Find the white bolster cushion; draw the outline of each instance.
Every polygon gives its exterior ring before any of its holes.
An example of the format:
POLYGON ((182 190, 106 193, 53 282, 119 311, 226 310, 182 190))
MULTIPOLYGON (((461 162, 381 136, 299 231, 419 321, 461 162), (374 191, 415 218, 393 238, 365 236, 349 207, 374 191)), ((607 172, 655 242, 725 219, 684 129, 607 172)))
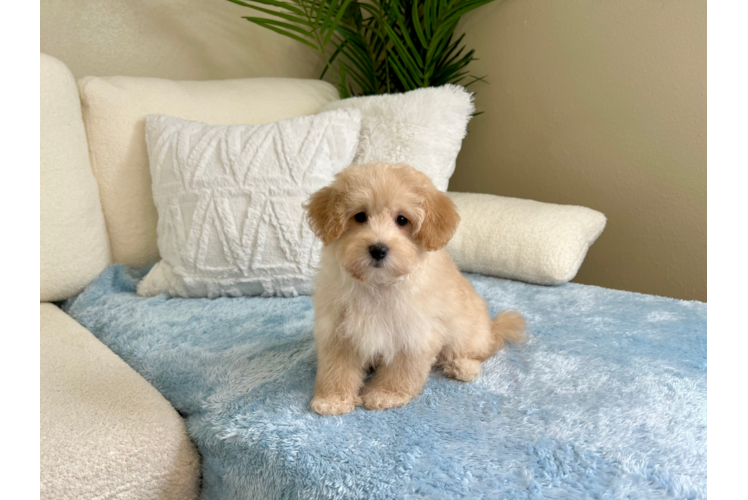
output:
POLYGON ((569 281, 575 277, 590 247, 602 232, 606 223, 606 217, 598 211, 580 206, 560 205, 486 194, 464 193, 447 193, 455 204, 461 217, 460 225, 446 249, 460 270, 545 285, 558 285, 569 281))

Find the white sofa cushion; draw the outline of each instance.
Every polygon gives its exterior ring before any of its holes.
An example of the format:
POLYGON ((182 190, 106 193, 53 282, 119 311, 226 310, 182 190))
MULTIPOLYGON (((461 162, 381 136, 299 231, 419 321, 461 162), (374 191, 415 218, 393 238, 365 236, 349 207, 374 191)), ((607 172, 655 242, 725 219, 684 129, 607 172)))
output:
POLYGON ((41 422, 40 438, 41 498, 45 500, 81 500, 109 498, 140 500, 189 500, 197 497, 200 482, 199 455, 187 434, 184 421, 174 409, 158 391, 83 327, 53 304, 40 304, 40 367, 41 422))
POLYGON ((574 278, 586 255, 589 248, 603 231, 607 219, 602 213, 585 207, 553 204, 521 199, 471 193, 448 193, 455 204, 461 217, 460 225, 446 249, 460 270, 546 285, 555 285, 567 282, 574 278))
POLYGON ((161 115, 148 115, 146 129, 155 204, 158 210, 158 245, 162 258, 139 284, 138 293, 145 296, 164 294, 187 297, 206 297, 250 295, 289 296, 311 293, 321 245, 307 224, 302 205, 312 193, 332 182, 333 176, 352 162, 358 144, 361 116, 358 110, 339 110, 259 125, 212 125, 161 115))
POLYGON ((104 214, 109 232, 113 260, 132 266, 143 266, 158 260, 157 233, 157 214, 152 195, 144 128, 146 114, 163 114, 213 124, 258 124, 319 112, 324 105, 338 98, 337 90, 331 85, 322 81, 275 78, 244 79, 217 81, 174 81, 151 78, 125 77, 85 77, 79 83, 84 121, 88 137, 92 168, 98 182, 104 214))
POLYGON ((77 87, 72 74, 62 62, 46 54, 41 54, 41 106, 40 193, 41 197, 40 216, 40 301, 55 301, 67 298, 79 292, 99 274, 110 262, 109 241, 100 203, 97 185, 91 170, 77 87))
POLYGON ((474 111, 473 96, 461 86, 449 85, 423 88, 399 94, 356 97, 333 102, 326 106, 324 111, 338 109, 359 109, 362 113, 361 139, 354 163, 359 164, 378 162, 407 164, 428 175, 438 189, 446 191, 471 116, 474 111))

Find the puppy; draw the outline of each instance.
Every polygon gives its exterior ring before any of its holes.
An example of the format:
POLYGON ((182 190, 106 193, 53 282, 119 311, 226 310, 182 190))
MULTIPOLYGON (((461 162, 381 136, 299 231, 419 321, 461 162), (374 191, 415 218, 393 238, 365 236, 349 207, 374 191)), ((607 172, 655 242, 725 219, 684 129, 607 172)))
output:
POLYGON ((305 205, 309 226, 324 243, 313 297, 316 316, 314 332, 319 366, 311 408, 320 415, 346 414, 362 403, 368 409, 387 409, 403 405, 422 392, 433 364, 441 366, 447 375, 461 381, 471 381, 479 375, 482 362, 496 353, 506 341, 519 342, 524 339, 525 320, 518 312, 504 311, 491 320, 486 303, 459 271, 444 249, 459 224, 459 216, 451 200, 434 186, 428 177, 409 166, 377 163, 350 167, 338 174, 333 183, 312 195, 305 205), (364 386, 367 368, 376 368, 373 378, 364 386))

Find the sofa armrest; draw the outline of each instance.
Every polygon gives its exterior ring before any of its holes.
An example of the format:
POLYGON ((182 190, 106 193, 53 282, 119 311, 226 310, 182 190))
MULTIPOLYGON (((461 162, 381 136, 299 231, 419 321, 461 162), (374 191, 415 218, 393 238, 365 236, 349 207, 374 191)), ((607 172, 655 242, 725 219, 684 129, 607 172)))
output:
POLYGON ((41 499, 91 499, 95 498, 142 499, 193 499, 198 495, 200 478, 198 453, 186 432, 185 422, 158 391, 82 326, 54 305, 43 302, 41 311, 41 499))

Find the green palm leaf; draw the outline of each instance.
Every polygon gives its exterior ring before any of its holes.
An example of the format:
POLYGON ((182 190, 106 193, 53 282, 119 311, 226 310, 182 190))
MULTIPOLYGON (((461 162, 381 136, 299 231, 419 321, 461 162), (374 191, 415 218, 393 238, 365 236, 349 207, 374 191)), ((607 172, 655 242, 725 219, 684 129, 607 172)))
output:
POLYGON ((460 19, 467 13, 494 0, 227 0, 235 4, 255 10, 268 17, 244 17, 252 23, 303 43, 324 57, 325 67, 319 78, 331 77, 330 69, 338 67, 337 83, 342 96, 402 92, 421 87, 442 85, 447 83, 471 85, 477 82, 485 82, 485 76, 477 77, 469 74, 468 66, 475 60, 475 51, 466 49, 463 35, 455 37, 454 32, 460 19))

